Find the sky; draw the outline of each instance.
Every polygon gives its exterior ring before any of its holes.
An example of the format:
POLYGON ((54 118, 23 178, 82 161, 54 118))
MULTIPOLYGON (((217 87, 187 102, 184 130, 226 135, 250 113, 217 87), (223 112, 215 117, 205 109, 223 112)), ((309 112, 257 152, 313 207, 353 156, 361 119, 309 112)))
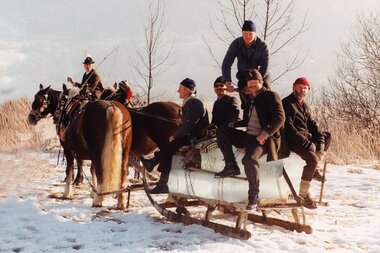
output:
MULTIPOLYGON (((142 50, 144 22, 146 24, 147 1, 131 0, 124 1, 120 0, 85 0, 81 1, 71 0, 60 2, 49 0, 30 1, 26 0, 1 0, 0 19, 0 102, 24 96, 31 97, 36 93, 39 84, 50 85, 55 89, 60 89, 69 75, 80 82, 83 72, 82 60, 89 54, 95 59, 97 68, 106 86, 127 79, 132 83, 138 92, 138 85, 144 85, 133 70, 130 62, 138 60, 137 51, 142 50)), ((168 0, 167 25, 161 47, 161 53, 165 54, 174 39, 174 45, 170 57, 163 67, 165 71, 157 77, 153 93, 156 98, 177 99, 177 88, 180 81, 187 77, 194 79, 197 83, 198 95, 203 101, 213 101, 215 97, 212 90, 212 82, 222 73, 209 54, 205 40, 211 45, 217 60, 221 63, 228 46, 215 39, 208 20, 215 20, 218 13, 216 1, 202 1, 168 0)), ((290 85, 298 76, 307 76, 314 89, 328 84, 327 78, 333 75, 335 59, 339 44, 348 39, 356 15, 380 8, 379 0, 358 1, 354 0, 315 1, 311 0, 296 1, 294 18, 296 25, 306 12, 309 28, 284 54, 284 58, 299 49, 307 57, 302 67, 273 84, 272 88, 284 97, 291 89, 290 85)), ((271 59, 271 73, 275 76, 280 70, 281 66, 286 60, 279 57, 271 59)))

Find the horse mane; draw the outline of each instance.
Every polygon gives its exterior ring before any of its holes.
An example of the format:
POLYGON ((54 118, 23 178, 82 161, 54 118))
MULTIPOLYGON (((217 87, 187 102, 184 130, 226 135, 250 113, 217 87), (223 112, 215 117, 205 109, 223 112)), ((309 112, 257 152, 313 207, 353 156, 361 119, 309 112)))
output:
POLYGON ((80 92, 81 89, 77 87, 74 87, 68 90, 68 101, 71 100, 71 99, 81 93, 80 92))

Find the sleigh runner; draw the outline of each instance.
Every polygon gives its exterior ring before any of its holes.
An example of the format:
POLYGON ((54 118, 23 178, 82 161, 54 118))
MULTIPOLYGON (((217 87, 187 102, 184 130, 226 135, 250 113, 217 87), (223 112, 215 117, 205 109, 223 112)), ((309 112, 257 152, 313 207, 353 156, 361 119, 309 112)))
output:
MULTIPOLYGON (((312 228, 306 224, 306 219, 304 208, 300 203, 300 199, 297 193, 304 161, 294 154, 285 159, 270 162, 266 162, 266 155, 259 160, 260 166, 260 190, 259 197, 260 203, 255 211, 245 211, 247 201, 248 183, 241 163, 238 164, 241 169, 241 175, 227 178, 214 178, 214 174, 222 170, 224 164, 220 150, 213 148, 206 152, 196 153, 201 159, 194 159, 194 150, 179 152, 173 156, 172 167, 169 178, 169 196, 164 202, 160 203, 151 196, 148 190, 147 181, 144 172, 144 186, 146 194, 153 205, 167 220, 174 222, 180 222, 186 224, 198 224, 212 229, 217 232, 229 236, 248 240, 252 234, 246 229, 248 222, 257 223, 273 226, 279 226, 291 231, 304 232, 308 234, 312 233, 312 228), (286 211, 293 220, 283 218, 286 211), (189 159, 189 153, 192 154, 193 159, 189 159)), ((237 161, 241 162, 242 153, 236 150, 237 161)))

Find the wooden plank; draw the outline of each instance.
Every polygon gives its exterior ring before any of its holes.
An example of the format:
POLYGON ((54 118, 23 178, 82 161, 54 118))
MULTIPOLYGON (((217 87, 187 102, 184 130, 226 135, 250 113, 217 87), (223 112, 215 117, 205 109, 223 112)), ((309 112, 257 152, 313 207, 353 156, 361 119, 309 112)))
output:
POLYGON ((267 217, 263 217, 263 216, 251 213, 248 214, 248 219, 253 222, 272 226, 279 226, 291 231, 304 232, 307 234, 311 234, 312 232, 312 228, 308 225, 304 225, 292 222, 274 218, 267 217))
POLYGON ((231 227, 226 225, 221 224, 205 220, 201 220, 193 217, 180 215, 170 211, 167 211, 164 216, 170 221, 183 223, 186 225, 190 225, 195 224, 204 226, 213 229, 214 231, 230 237, 247 240, 251 237, 251 233, 250 232, 243 229, 231 227))

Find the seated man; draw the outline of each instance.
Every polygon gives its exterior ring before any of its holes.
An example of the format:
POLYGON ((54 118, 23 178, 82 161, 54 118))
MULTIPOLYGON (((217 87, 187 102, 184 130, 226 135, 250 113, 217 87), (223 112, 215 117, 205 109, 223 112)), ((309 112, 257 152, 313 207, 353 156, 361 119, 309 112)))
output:
POLYGON ((244 120, 229 124, 230 127, 219 127, 216 132, 218 144, 223 154, 226 166, 220 173, 215 174, 215 177, 225 177, 239 175, 240 170, 236 162, 232 147, 233 145, 239 148, 245 147, 245 154, 242 160, 249 184, 247 210, 252 210, 258 201, 259 185, 259 168, 258 159, 263 155, 268 153, 268 161, 275 160, 282 158, 281 139, 280 129, 282 128, 285 120, 285 115, 280 98, 278 94, 263 87, 263 80, 259 70, 251 70, 248 74, 248 79, 246 93, 250 95, 250 113, 246 114, 244 120), (232 127, 241 127, 246 125, 247 131, 238 130, 232 127))
POLYGON ((228 125, 228 123, 238 121, 239 117, 239 111, 238 107, 237 98, 227 95, 227 88, 225 84, 225 81, 221 75, 214 82, 214 91, 217 96, 217 100, 214 102, 213 106, 212 115, 212 119, 211 124, 212 124, 218 127, 225 125, 228 125))
POLYGON ((149 160, 141 157, 141 160, 148 172, 151 172, 156 165, 159 164, 158 170, 161 174, 159 181, 155 188, 150 190, 150 193, 155 194, 164 193, 168 193, 168 187, 167 183, 171 169, 172 158, 175 151, 184 146, 191 144, 191 139, 196 138, 200 138, 202 132, 209 124, 208 113, 201 100, 200 100, 195 97, 196 91, 195 89, 196 85, 194 81, 188 78, 186 78, 180 83, 178 91, 180 99, 183 99, 181 122, 181 124, 179 128, 170 139, 168 145, 163 145, 161 150, 155 153, 155 157, 149 160))
POLYGON ((283 106, 286 114, 285 131, 286 138, 288 143, 289 149, 299 155, 306 163, 302 173, 299 196, 305 200, 305 207, 310 208, 316 208, 316 205, 311 198, 309 192, 310 183, 313 177, 321 179, 322 177, 316 169, 320 159, 329 146, 331 141, 331 134, 328 132, 322 132, 314 118, 311 116, 309 107, 305 102, 306 95, 310 89, 310 84, 304 76, 296 80, 293 84, 293 93, 283 99, 283 106))
POLYGON ((92 94, 96 95, 97 98, 99 98, 101 93, 103 90, 101 79, 99 75, 93 67, 94 62, 95 63, 91 57, 86 57, 86 58, 83 63, 84 69, 85 69, 85 73, 83 75, 81 83, 75 82, 74 81, 72 77, 67 77, 68 82, 69 82, 75 86, 81 88, 85 85, 88 92, 92 94))

